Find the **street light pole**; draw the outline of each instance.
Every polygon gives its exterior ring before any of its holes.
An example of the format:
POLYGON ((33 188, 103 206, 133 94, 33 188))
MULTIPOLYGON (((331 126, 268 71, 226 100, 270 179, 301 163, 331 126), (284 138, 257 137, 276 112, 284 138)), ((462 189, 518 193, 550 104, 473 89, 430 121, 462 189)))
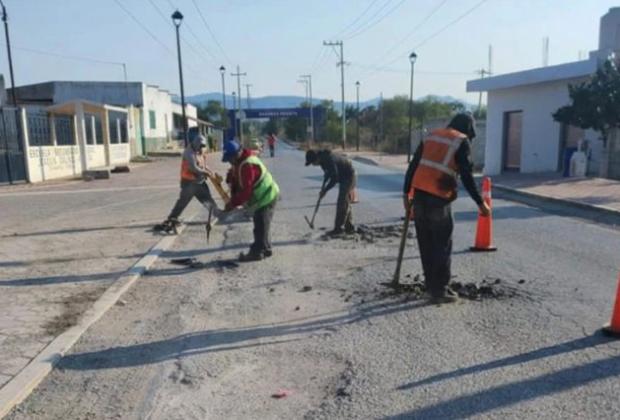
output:
POLYGON ((356 103, 357 107, 356 118, 356 151, 360 152, 359 151, 360 145, 360 129, 359 124, 360 118, 359 120, 360 113, 359 100, 360 82, 356 80, 356 103))
POLYGON ((183 15, 177 9, 171 16, 176 29, 176 37, 177 45, 178 61, 180 84, 181 101, 182 111, 182 122, 183 132, 184 146, 187 147, 188 145, 188 127, 186 115, 186 107, 185 102, 184 87, 182 65, 182 61, 179 28, 183 19, 183 15))
POLYGON ((414 71, 414 65, 417 58, 417 54, 413 51, 409 56, 409 58, 411 65, 410 85, 409 106, 408 142, 407 162, 411 162, 412 136, 412 129, 413 107, 413 93, 414 71))
POLYGON ((313 104, 312 85, 312 75, 308 74, 309 75, 303 75, 299 76, 301 77, 308 80, 309 91, 310 111, 310 116, 311 136, 311 141, 313 141, 315 137, 314 126, 313 104))
POLYGON ((227 107, 226 102, 225 83, 225 73, 226 69, 223 65, 219 68, 221 74, 222 90, 222 105, 225 111, 227 107))

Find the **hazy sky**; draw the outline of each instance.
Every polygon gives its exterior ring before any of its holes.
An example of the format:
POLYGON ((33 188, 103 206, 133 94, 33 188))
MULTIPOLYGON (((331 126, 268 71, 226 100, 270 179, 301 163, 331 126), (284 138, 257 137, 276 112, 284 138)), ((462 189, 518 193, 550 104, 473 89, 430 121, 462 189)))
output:
MULTIPOLYGON (((355 80, 361 81, 361 100, 377 97, 381 91, 386 97, 408 93, 409 81, 408 53, 414 48, 418 54, 414 97, 430 94, 449 95, 475 102, 477 95, 465 93, 465 81, 476 77, 473 71, 487 66, 488 45, 493 45, 493 72, 497 74, 541 66, 543 37, 550 38, 550 65, 577 60, 580 55, 597 48, 599 18, 619 2, 610 0, 210 0, 4 0, 9 16, 17 85, 53 80, 122 80, 122 69, 119 65, 80 61, 36 53, 29 50, 126 63, 130 80, 143 81, 175 92, 179 90, 174 32, 169 17, 176 6, 185 16, 182 26, 186 94, 221 91, 219 68, 223 63, 230 71, 238 64, 248 75, 241 83, 252 83, 252 96, 303 94, 303 86, 297 82, 299 74, 312 73, 314 97, 340 99, 340 73, 335 52, 321 44, 325 40, 344 40, 346 95, 348 102, 355 99, 355 80), (216 40, 211 36, 195 5, 199 7, 216 40), (375 67, 388 68, 377 72, 375 67), (136 23, 127 11, 141 23, 136 23)), ((8 69, 3 38, 0 56, 0 65, 8 80, 8 69)), ((229 70, 226 81, 228 94, 237 88, 229 70)))

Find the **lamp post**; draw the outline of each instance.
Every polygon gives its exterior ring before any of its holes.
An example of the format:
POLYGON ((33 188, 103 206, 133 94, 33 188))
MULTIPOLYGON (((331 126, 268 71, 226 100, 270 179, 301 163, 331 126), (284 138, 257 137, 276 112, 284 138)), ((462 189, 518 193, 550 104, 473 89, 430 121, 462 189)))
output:
POLYGON ((180 43, 180 39, 179 28, 183 19, 183 15, 177 9, 171 17, 175 26, 176 32, 177 50, 179 71, 180 85, 181 100, 182 112, 182 122, 183 132, 184 146, 187 147, 188 143, 188 130, 186 114, 186 109, 184 91, 184 87, 182 67, 181 48, 180 43))
POLYGON ((225 81, 225 73, 226 69, 223 64, 219 69, 220 73, 221 73, 222 91, 222 105, 225 111, 227 107, 226 104, 225 81))
MULTIPOLYGON (((234 134, 235 136, 239 136, 238 128, 238 124, 237 120, 238 114, 237 112, 233 112, 233 116, 234 116, 233 120, 234 128, 234 134)), ((236 92, 234 91, 232 92, 233 104, 233 108, 234 110, 237 106, 236 97, 236 92)))
POLYGON ((413 107, 413 93, 414 71, 414 65, 417 58, 417 53, 413 52, 409 55, 409 59, 411 64, 410 88, 409 107, 408 141, 407 162, 411 162, 412 137, 412 129, 413 107))
POLYGON ((360 136, 359 117, 360 113, 359 100, 359 96, 360 82, 356 80, 355 86, 356 84, 356 103, 357 107, 356 118, 356 149, 359 153, 360 143, 360 136))

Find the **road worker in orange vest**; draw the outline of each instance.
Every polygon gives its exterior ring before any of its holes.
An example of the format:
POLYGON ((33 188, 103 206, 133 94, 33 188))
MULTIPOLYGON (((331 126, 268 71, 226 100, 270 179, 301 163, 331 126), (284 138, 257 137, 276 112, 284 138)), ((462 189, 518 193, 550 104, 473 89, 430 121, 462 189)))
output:
POLYGON ((195 197, 208 209, 213 209, 214 215, 218 216, 219 210, 212 196, 206 180, 206 176, 214 176, 214 174, 207 166, 204 158, 203 151, 207 146, 207 139, 201 135, 196 135, 185 149, 183 155, 181 165, 181 189, 179 197, 170 214, 164 222, 155 226, 154 230, 159 231, 164 231, 169 233, 175 229, 180 223, 178 218, 190 202, 195 197))
POLYGON ((448 287, 451 276, 452 235, 454 227, 451 204, 457 197, 457 179, 459 175, 466 190, 478 206, 481 214, 486 215, 490 213, 489 207, 483 200, 473 178, 473 166, 471 158, 471 142, 476 136, 474 119, 470 114, 462 113, 455 116, 446 128, 433 130, 418 147, 406 173, 403 194, 406 209, 411 196, 413 199, 414 219, 423 271, 427 290, 433 303, 450 303, 458 300, 457 294, 448 287))

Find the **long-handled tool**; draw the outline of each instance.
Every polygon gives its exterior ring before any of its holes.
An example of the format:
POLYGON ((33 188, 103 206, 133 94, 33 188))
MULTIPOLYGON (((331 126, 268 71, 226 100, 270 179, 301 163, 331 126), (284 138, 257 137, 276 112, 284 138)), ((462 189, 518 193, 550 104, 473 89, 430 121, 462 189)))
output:
POLYGON ((304 215, 304 217, 311 229, 314 229, 314 224, 315 218, 319 208, 321 200, 322 200, 322 195, 319 195, 319 197, 316 204, 313 215, 311 220, 310 221, 306 215, 304 215))
POLYGON ((207 244, 209 243, 210 235, 212 228, 212 223, 213 205, 211 205, 209 209, 208 218, 207 224, 205 225, 206 235, 207 244))
POLYGON ((407 239, 410 222, 410 216, 413 205, 413 200, 408 200, 405 216, 403 231, 400 244, 399 252, 396 269, 391 283, 390 284, 391 287, 395 288, 399 286, 401 267, 405 248, 407 239))
POLYGON ((225 190, 222 184, 223 184, 223 177, 216 173, 213 175, 209 175, 207 176, 224 202, 225 203, 229 203, 227 202, 231 199, 229 195, 225 190))

